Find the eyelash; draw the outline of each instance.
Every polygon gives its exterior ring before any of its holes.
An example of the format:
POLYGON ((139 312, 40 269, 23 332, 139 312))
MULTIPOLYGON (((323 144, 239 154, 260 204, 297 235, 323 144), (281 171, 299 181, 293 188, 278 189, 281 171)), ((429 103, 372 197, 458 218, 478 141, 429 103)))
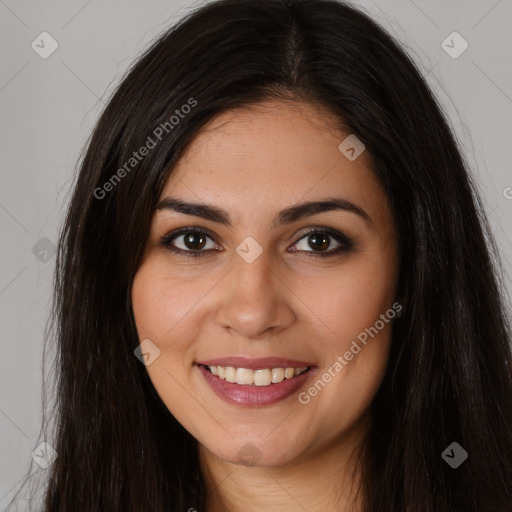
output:
MULTIPOLYGON (((330 228, 313 228, 302 235, 294 244, 295 245, 304 238, 316 234, 325 234, 334 238, 341 246, 331 252, 297 251, 298 252, 305 252, 312 257, 324 257, 333 256, 353 249, 354 245, 353 241, 345 235, 337 231, 330 228)), ((167 249, 176 254, 194 258, 203 257, 215 250, 197 251, 188 251, 174 247, 171 242, 180 236, 195 233, 199 233, 207 236, 214 241, 212 236, 209 231, 203 228, 198 227, 190 228, 179 229, 179 231, 166 235, 161 238, 160 244, 167 249)))

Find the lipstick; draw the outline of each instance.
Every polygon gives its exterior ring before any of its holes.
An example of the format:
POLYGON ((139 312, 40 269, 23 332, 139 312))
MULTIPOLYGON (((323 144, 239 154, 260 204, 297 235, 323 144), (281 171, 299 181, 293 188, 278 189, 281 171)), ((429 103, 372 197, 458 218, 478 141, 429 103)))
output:
POLYGON ((241 362, 239 358, 223 358, 209 361, 205 363, 198 363, 196 366, 207 383, 216 395, 228 403, 244 407, 260 407, 272 405, 284 400, 300 390, 316 372, 317 368, 305 362, 271 358, 255 360, 241 362), (287 367, 298 368, 308 367, 307 371, 291 378, 287 378, 278 383, 273 383, 267 386, 246 385, 228 382, 214 375, 206 368, 205 364, 212 365, 228 366, 255 369, 287 367), (284 362, 293 364, 283 364, 284 362))

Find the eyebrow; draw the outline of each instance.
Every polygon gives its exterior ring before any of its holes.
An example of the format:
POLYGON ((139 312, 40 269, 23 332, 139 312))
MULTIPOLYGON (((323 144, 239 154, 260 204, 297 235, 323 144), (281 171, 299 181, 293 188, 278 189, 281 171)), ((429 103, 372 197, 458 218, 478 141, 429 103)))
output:
MULTIPOLYGON (((324 200, 306 202, 297 204, 286 208, 280 211, 275 217, 273 221, 273 227, 294 222, 302 218, 325 212, 340 210, 350 212, 359 216, 365 220, 369 225, 373 224, 372 219, 365 210, 349 201, 341 198, 329 198, 324 200)), ((169 196, 161 200, 156 207, 157 210, 168 210, 188 215, 191 215, 232 227, 232 223, 228 212, 218 207, 202 203, 187 202, 177 198, 169 196)))

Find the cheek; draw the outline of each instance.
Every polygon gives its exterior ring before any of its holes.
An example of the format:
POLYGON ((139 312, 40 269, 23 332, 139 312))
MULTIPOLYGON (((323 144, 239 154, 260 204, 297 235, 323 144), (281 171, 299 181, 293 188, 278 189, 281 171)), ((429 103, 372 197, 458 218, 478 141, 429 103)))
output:
POLYGON ((324 280, 322 289, 314 288, 313 312, 322 320, 321 330, 326 333, 322 340, 324 371, 331 370, 333 384, 326 396, 327 402, 338 403, 346 412, 351 411, 355 415, 366 407, 376 391, 387 366, 391 339, 391 333, 394 311, 389 312, 394 301, 395 289, 395 273, 394 260, 390 259, 384 251, 374 249, 344 266, 340 266, 330 279, 324 280))
POLYGON ((395 313, 392 307, 394 295, 393 280, 393 272, 383 273, 381 265, 372 265, 364 264, 338 273, 318 295, 319 299, 316 303, 314 311, 322 320, 322 331, 326 332, 325 336, 321 336, 322 367, 318 378, 326 384, 315 382, 306 391, 307 395, 302 397, 305 401, 310 399, 316 417, 324 419, 316 426, 327 435, 348 429, 368 408, 378 389, 387 366, 391 339, 392 324, 395 313))
POLYGON ((164 275, 156 261, 151 259, 141 265, 134 278, 132 289, 132 295, 133 313, 140 342, 149 338, 159 349, 160 353, 146 369, 156 391, 171 413, 175 414, 182 410, 186 410, 188 399, 181 383, 186 381, 189 362, 188 352, 189 345, 186 340, 191 339, 190 333, 185 333, 187 323, 184 320, 191 307, 188 300, 184 300, 182 290, 177 286, 174 279, 172 285, 164 275))
POLYGON ((138 333, 140 340, 147 338, 154 340, 160 339, 165 328, 165 324, 173 319, 168 316, 167 305, 167 301, 163 293, 162 283, 157 279, 154 271, 151 265, 147 264, 143 264, 139 269, 135 276, 132 288, 132 296, 133 312, 138 333))
POLYGON ((320 324, 327 332, 329 339, 343 340, 347 341, 355 337, 363 330, 373 325, 392 305, 394 297, 394 274, 390 268, 388 272, 383 272, 384 266, 379 262, 374 262, 369 259, 360 260, 351 265, 341 266, 326 279, 305 283, 304 288, 299 294, 303 297, 309 298, 305 301, 312 312, 313 317, 320 319, 320 324))
POLYGON ((204 292, 197 282, 201 280, 187 281, 179 280, 163 270, 157 261, 149 261, 141 266, 135 276, 132 289, 132 298, 134 317, 140 339, 149 338, 165 348, 166 340, 174 340, 185 339, 178 334, 191 324, 190 319, 194 313, 194 309, 204 292))

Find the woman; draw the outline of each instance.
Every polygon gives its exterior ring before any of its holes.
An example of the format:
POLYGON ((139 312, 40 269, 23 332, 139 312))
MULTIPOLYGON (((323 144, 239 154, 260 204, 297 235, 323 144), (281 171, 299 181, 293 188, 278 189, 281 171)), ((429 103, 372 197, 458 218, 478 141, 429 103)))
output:
POLYGON ((498 256, 475 186, 438 104, 413 63, 393 39, 364 14, 346 4, 329 0, 221 0, 197 9, 162 36, 130 70, 101 116, 83 159, 60 240, 55 291, 55 333, 58 371, 55 439, 45 436, 58 455, 50 466, 44 511, 174 511, 331 510, 363 512, 433 511, 495 512, 512 510, 512 380, 510 340, 498 256))

